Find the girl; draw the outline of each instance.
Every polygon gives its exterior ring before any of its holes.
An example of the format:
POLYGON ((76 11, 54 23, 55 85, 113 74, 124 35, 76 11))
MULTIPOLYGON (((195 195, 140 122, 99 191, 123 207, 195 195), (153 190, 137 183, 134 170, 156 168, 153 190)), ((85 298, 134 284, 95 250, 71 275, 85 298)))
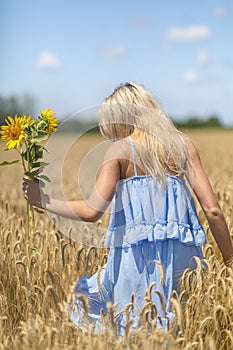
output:
POLYGON ((68 218, 93 222, 99 219, 111 202, 111 215, 105 245, 110 247, 108 261, 99 274, 84 276, 78 280, 75 289, 75 304, 70 313, 71 320, 78 326, 83 326, 86 321, 83 303, 81 295, 85 295, 88 301, 88 320, 94 322, 96 331, 101 330, 101 309, 107 314, 109 303, 116 304, 117 320, 119 333, 123 335, 126 325, 126 313, 122 312, 130 302, 133 294, 134 306, 129 313, 134 328, 140 324, 139 314, 145 304, 145 291, 152 285, 151 297, 162 325, 166 330, 168 318, 172 321, 174 316, 171 310, 170 300, 173 289, 178 290, 178 282, 186 268, 196 268, 194 257, 203 258, 201 246, 206 242, 205 234, 199 221, 190 189, 191 188, 199 201, 208 221, 212 233, 221 252, 226 266, 233 261, 233 249, 228 228, 223 215, 204 170, 197 150, 190 138, 178 131, 153 98, 141 85, 134 83, 120 84, 103 103, 99 111, 99 124, 101 132, 104 136, 113 141, 107 152, 93 191, 87 201, 63 201, 50 198, 41 191, 38 185, 27 179, 23 183, 24 196, 31 204, 51 212, 68 218))

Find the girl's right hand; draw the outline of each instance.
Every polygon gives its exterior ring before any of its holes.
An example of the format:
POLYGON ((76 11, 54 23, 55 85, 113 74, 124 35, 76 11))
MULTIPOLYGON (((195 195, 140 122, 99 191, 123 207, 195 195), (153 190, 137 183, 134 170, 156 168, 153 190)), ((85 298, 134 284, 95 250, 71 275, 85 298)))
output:
POLYGON ((23 179, 22 188, 22 189, 24 193, 24 197, 28 202, 34 206, 41 208, 43 208, 42 197, 43 199, 43 193, 39 185, 32 180, 24 177, 23 179))

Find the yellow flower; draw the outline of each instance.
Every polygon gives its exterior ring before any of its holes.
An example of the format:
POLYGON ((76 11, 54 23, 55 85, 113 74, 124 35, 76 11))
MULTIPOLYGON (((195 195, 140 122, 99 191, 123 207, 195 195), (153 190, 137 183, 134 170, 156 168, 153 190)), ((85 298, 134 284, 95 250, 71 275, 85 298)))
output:
POLYGON ((24 127, 25 119, 17 116, 16 115, 14 119, 10 116, 8 116, 8 121, 6 118, 5 120, 7 125, 5 125, 1 126, 1 130, 0 132, 2 140, 7 141, 7 145, 6 145, 8 149, 12 149, 18 147, 22 142, 26 135, 25 136, 24 127))
POLYGON ((31 127, 33 124, 34 126, 35 120, 33 120, 32 121, 31 116, 26 117, 26 115, 25 115, 21 118, 23 119, 23 123, 24 127, 27 126, 27 127, 31 127))
POLYGON ((51 135, 56 129, 58 125, 58 121, 55 117, 54 119, 55 112, 53 112, 51 108, 49 108, 47 109, 42 111, 41 114, 42 117, 46 118, 48 125, 47 129, 44 131, 48 134, 51 135))
POLYGON ((25 114, 23 117, 18 117, 16 114, 15 119, 8 115, 8 119, 9 120, 5 119, 7 125, 5 125, 1 126, 1 132, 0 130, 1 138, 2 140, 7 141, 7 147, 8 149, 12 149, 18 147, 22 142, 26 135, 24 130, 26 125, 27 126, 31 126, 36 122, 33 120, 31 120, 31 116, 28 117, 27 118, 25 114))

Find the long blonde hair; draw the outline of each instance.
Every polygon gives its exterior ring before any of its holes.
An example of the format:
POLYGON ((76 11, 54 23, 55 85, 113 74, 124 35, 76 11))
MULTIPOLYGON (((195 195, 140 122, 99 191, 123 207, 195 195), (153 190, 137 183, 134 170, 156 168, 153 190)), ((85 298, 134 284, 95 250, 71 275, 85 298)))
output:
POLYGON ((134 133, 138 136, 135 145, 136 151, 141 167, 146 174, 159 177, 160 179, 164 179, 166 172, 181 177, 185 174, 186 162, 188 158, 188 153, 181 132, 176 129, 170 118, 165 115, 156 101, 149 92, 145 90, 143 86, 135 83, 126 83, 118 86, 110 96, 105 99, 100 108, 99 113, 99 125, 102 135, 107 138, 113 140, 122 139, 134 133))

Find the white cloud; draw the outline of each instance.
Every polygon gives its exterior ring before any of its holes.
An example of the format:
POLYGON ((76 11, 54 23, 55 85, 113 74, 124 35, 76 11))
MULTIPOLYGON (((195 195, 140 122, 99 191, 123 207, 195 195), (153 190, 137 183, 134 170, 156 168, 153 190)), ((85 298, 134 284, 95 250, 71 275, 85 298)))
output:
POLYGON ((190 70, 185 72, 184 73, 183 77, 186 83, 191 84, 197 82, 198 78, 198 76, 197 72, 190 70))
POLYGON ((202 51, 198 54, 197 59, 198 63, 201 65, 207 65, 209 62, 210 58, 209 53, 205 51, 202 51))
POLYGON ((101 54, 107 57, 120 57, 125 56, 129 53, 128 52, 127 48, 121 45, 113 45, 103 48, 101 54))
POLYGON ((224 7, 216 7, 214 10, 214 15, 218 17, 229 17, 231 14, 229 10, 224 7))
POLYGON ((172 41, 181 43, 184 42, 191 42, 203 40, 208 39, 212 34, 211 30, 208 26, 202 25, 204 26, 190 26, 182 28, 178 27, 170 28, 167 32, 167 38, 172 41))
POLYGON ((37 59, 37 68, 43 70, 49 70, 47 69, 54 70, 59 69, 61 66, 61 62, 57 55, 50 51, 45 51, 40 53, 37 59))

